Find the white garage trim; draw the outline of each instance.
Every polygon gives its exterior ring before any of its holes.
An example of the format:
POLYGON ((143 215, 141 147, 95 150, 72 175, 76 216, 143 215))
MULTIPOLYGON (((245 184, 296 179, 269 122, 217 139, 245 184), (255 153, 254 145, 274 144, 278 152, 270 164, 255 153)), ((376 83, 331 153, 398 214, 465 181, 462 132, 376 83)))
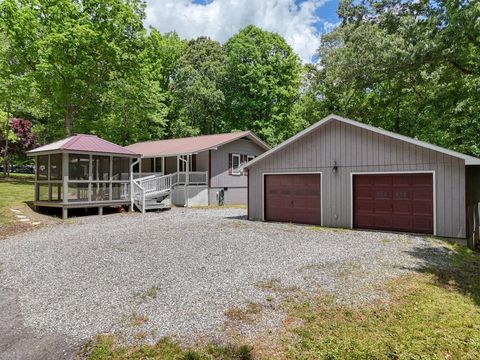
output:
POLYGON ((350 172, 350 205, 351 209, 350 216, 350 228, 353 229, 354 219, 353 196, 353 175, 377 175, 400 174, 432 174, 433 198, 433 235, 436 236, 437 234, 437 225, 436 192, 436 176, 435 171, 428 171, 421 170, 417 171, 396 171, 374 172, 350 172))
POLYGON ((269 172, 262 174, 262 186, 261 190, 262 204, 262 221, 265 221, 265 193, 264 195, 265 189, 264 187, 265 183, 265 176, 268 175, 309 175, 309 174, 313 175, 317 174, 320 175, 320 218, 321 216, 320 222, 320 226, 323 226, 323 220, 324 216, 323 211, 323 172, 269 172))

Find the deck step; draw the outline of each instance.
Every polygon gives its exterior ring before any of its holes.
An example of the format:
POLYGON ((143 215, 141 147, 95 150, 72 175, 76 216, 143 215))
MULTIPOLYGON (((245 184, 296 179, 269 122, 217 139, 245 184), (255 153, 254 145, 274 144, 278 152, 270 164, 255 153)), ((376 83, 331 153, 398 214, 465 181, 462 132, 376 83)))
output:
POLYGON ((153 204, 145 205, 145 210, 149 210, 162 209, 168 208, 169 206, 165 204, 159 203, 158 203, 154 205, 153 204))

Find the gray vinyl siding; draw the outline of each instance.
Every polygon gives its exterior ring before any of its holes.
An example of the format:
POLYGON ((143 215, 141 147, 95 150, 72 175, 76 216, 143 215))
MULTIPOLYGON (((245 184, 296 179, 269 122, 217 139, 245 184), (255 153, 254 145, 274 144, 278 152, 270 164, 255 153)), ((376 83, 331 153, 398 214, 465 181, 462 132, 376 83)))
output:
POLYGON ((231 175, 229 172, 229 155, 234 153, 244 155, 250 155, 257 156, 266 151, 249 139, 240 139, 224 145, 215 150, 211 150, 211 187, 213 188, 234 187, 235 188, 247 186, 247 175, 231 175))
POLYGON ((251 220, 263 220, 263 174, 281 172, 322 172, 323 225, 334 227, 350 227, 352 219, 352 205, 351 172, 425 171, 435 171, 436 213, 437 236, 465 238, 466 234, 465 203, 465 165, 464 160, 405 142, 342 122, 334 120, 319 128, 255 164, 249 169, 250 175, 249 215, 251 220), (332 171, 335 160, 339 169, 336 174, 332 171))
MULTIPOLYGON (((242 187, 240 188, 228 188, 228 190, 224 192, 224 205, 247 205, 247 187, 242 187)), ((217 193, 224 188, 209 188, 209 205, 218 205, 218 200, 217 193)))

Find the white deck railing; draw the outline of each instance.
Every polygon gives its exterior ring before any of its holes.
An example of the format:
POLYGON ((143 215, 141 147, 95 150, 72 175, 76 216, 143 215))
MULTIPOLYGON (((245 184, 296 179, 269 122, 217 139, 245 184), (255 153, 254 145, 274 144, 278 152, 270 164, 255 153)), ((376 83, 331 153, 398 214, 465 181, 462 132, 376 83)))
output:
POLYGON ((132 180, 132 188, 131 197, 132 206, 135 204, 144 214, 145 210, 145 201, 148 196, 150 198, 156 195, 168 194, 174 186, 181 185, 208 185, 208 172, 188 172, 188 178, 187 176, 187 172, 177 172, 167 175, 161 175, 155 174, 148 176, 135 179, 134 177, 132 180))
POLYGON ((176 175, 175 180, 177 185, 207 185, 208 183, 208 172, 189 172, 188 175, 188 182, 186 183, 185 181, 187 176, 187 172, 178 172, 173 175, 176 175))

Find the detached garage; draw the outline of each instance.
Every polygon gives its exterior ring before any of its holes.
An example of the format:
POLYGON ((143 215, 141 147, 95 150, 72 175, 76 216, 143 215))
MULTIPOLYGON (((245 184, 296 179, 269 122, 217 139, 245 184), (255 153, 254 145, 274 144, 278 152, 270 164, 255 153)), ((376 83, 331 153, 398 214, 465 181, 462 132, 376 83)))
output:
POLYGON ((478 240, 480 191, 480 159, 334 115, 331 115, 246 164, 249 185, 248 202, 249 219, 254 220, 289 222, 337 227, 430 234, 444 237, 469 238, 471 245, 478 240))

